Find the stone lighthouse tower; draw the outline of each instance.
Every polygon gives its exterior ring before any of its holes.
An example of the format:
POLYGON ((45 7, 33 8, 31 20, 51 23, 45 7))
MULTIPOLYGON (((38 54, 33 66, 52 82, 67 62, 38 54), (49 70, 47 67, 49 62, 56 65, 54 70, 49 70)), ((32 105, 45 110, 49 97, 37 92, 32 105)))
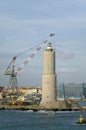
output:
POLYGON ((47 103, 51 103, 56 101, 56 96, 57 98, 56 92, 57 94, 56 89, 56 81, 55 66, 55 52, 52 47, 52 45, 53 44, 49 43, 48 42, 47 47, 44 52, 44 64, 43 62, 44 66, 43 65, 44 69, 43 67, 42 82, 42 99, 41 104, 45 104, 46 106, 47 103))

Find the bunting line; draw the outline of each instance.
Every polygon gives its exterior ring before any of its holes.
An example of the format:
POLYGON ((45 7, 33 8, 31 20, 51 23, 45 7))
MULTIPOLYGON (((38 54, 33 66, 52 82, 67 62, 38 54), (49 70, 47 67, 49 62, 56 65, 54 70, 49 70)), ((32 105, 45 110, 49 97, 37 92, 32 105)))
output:
POLYGON ((49 42, 50 38, 54 36, 54 35, 56 35, 51 33, 46 40, 35 49, 36 50, 31 53, 33 54, 30 54, 30 55, 20 66, 17 70, 18 72, 21 71, 24 66, 25 65, 30 62, 30 61, 42 48, 49 42))

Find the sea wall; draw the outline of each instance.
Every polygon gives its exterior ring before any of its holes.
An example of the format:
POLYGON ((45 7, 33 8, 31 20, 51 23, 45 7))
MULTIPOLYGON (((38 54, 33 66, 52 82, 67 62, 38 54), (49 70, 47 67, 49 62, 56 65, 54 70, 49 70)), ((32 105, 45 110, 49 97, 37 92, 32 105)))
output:
POLYGON ((49 103, 40 105, 0 105, 0 110, 33 110, 34 111, 45 110, 60 111, 67 111, 71 110, 69 111, 76 110, 86 110, 86 108, 82 109, 84 108, 80 109, 82 108, 78 106, 73 104, 72 106, 71 106, 65 102, 64 101, 60 101, 60 102, 49 103))

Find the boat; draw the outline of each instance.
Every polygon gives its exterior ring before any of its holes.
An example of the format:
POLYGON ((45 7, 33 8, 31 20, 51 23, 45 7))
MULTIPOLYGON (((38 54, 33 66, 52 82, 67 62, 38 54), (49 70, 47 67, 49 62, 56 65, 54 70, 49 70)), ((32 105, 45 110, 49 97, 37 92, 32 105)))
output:
POLYGON ((78 124, 86 124, 86 121, 84 116, 82 115, 80 115, 78 119, 77 125, 78 124))

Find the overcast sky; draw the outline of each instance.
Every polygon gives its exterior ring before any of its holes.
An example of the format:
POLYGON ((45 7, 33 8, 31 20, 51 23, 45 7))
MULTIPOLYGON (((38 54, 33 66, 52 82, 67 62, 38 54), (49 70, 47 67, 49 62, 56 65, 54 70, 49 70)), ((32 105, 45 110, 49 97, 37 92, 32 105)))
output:
MULTIPOLYGON (((9 64, 13 56, 41 43, 47 38, 50 33, 54 33, 55 35, 53 38, 53 46, 56 52, 56 66, 57 80, 61 82, 70 83, 81 83, 86 82, 86 0, 0 0, 0 54, 0 85, 6 85, 7 87, 9 80, 9 76, 4 75, 4 71, 9 64)), ((22 72, 17 75, 18 81, 19 86, 41 86, 41 78, 43 67, 43 51, 45 50, 41 50, 28 64, 24 66, 22 72)), ((33 48, 31 53, 31 51, 29 51, 25 54, 18 57, 16 61, 16 66, 17 66, 21 65, 34 50, 33 48)))

